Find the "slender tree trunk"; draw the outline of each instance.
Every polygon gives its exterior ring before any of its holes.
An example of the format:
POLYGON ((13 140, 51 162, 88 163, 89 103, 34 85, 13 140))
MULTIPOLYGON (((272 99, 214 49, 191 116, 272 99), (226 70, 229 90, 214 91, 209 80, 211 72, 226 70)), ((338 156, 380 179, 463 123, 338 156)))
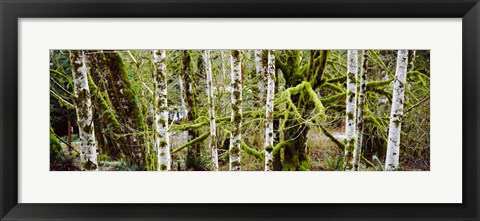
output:
POLYGON ((354 162, 353 161, 353 152, 355 148, 356 139, 355 135, 356 115, 356 102, 357 98, 356 94, 357 86, 356 82, 358 69, 358 54, 357 50, 348 50, 348 55, 347 78, 347 87, 346 110, 346 132, 345 153, 344 164, 345 170, 352 170, 354 162))
POLYGON ((84 51, 75 51, 70 51, 70 58, 74 82, 74 92, 76 104, 77 123, 79 127, 80 147, 80 157, 83 169, 88 170, 98 170, 96 147, 95 138, 93 119, 92 102, 91 104, 90 91, 88 81, 87 70, 85 62, 85 55, 84 51))
POLYGON ((216 131, 215 114, 215 110, 213 90, 213 80, 211 63, 210 56, 210 51, 206 49, 203 53, 203 57, 205 66, 205 70, 207 78, 207 95, 208 109, 210 120, 210 148, 212 152, 212 159, 214 166, 214 171, 218 171, 219 167, 218 162, 217 139, 216 131))
POLYGON ((265 85, 267 84, 267 76, 265 73, 265 69, 263 65, 262 58, 262 50, 255 50, 254 53, 254 57, 256 70, 256 74, 257 78, 259 78, 258 82, 259 96, 259 104, 264 104, 265 102, 265 95, 266 89, 265 85))
POLYGON ((165 59, 166 61, 166 50, 153 50, 154 61, 156 68, 154 75, 155 89, 155 145, 157 149, 158 159, 158 171, 166 171, 171 170, 171 163, 170 146, 168 128, 168 121, 169 113, 167 99, 167 77, 165 59))
POLYGON ((358 170, 358 165, 359 167, 362 151, 363 128, 364 122, 364 115, 365 111, 364 110, 365 102, 366 80, 368 65, 368 50, 366 51, 362 51, 363 56, 362 57, 362 68, 360 74, 360 88, 358 97, 357 112, 357 119, 355 133, 356 131, 356 142, 353 155, 353 164, 354 162, 353 170, 358 170))
POLYGON ((274 51, 268 50, 268 64, 266 76, 267 80, 267 91, 266 106, 265 139, 265 171, 269 171, 273 170, 273 147, 274 137, 273 122, 274 118, 273 114, 274 108, 275 80, 275 58, 274 51))
POLYGON ((229 166, 231 171, 240 171, 241 169, 240 164, 241 160, 240 153, 241 139, 242 135, 241 131, 242 119, 242 85, 241 56, 241 50, 233 50, 231 58, 231 86, 232 90, 231 99, 231 105, 232 109, 231 116, 231 124, 232 128, 230 141, 229 154, 230 161, 229 166))
MULTIPOLYGON (((195 93, 196 89, 195 82, 196 84, 196 77, 194 71, 193 64, 191 59, 191 55, 189 51, 185 50, 183 53, 183 80, 185 91, 185 96, 187 116, 187 122, 192 123, 198 118, 198 113, 195 93)), ((192 145, 187 148, 187 154, 186 165, 187 169, 195 170, 196 160, 197 157, 200 153, 200 147, 197 143, 192 145)), ((188 137, 187 135, 188 142, 198 137, 199 132, 195 129, 191 129, 187 130, 188 137)))
POLYGON ((406 50, 398 50, 397 63, 393 89, 392 107, 390 116, 389 135, 388 133, 387 151, 385 165, 385 170, 397 170, 399 165, 400 147, 400 142, 401 128, 403 113, 404 94, 406 82, 406 78, 408 51, 406 50))

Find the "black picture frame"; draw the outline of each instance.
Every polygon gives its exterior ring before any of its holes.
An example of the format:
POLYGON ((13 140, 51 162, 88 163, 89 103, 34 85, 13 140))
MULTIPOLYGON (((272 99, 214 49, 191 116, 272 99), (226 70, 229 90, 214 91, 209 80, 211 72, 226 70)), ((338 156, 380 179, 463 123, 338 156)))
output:
POLYGON ((101 0, 0 0, 1 30, 0 118, 0 181, 0 212, 1 220, 472 220, 479 220, 479 117, 479 58, 480 5, 477 0, 299 0, 142 0, 119 0, 115 1, 101 0), (421 18, 430 17, 434 18, 453 17, 462 18, 463 62, 462 84, 463 174, 463 204, 457 204, 22 204, 18 203, 18 86, 18 18, 67 18, 86 17, 90 18, 149 17, 211 17, 215 18, 236 17, 331 17, 335 18, 348 17, 362 17, 381 18, 390 17, 421 18))

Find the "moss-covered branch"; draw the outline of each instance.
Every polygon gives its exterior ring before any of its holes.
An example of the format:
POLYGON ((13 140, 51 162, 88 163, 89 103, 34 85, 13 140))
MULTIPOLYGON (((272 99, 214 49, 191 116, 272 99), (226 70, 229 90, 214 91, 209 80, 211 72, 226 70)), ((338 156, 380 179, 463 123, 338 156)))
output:
POLYGON ((257 158, 258 159, 263 159, 264 155, 264 152, 260 152, 252 148, 251 148, 242 141, 241 142, 241 147, 244 152, 257 158))
POLYGON ((281 149, 286 148, 290 145, 291 145, 291 142, 287 141, 283 141, 281 142, 280 142, 276 145, 275 145, 273 149, 272 154, 274 154, 274 155, 278 153, 281 149))
POLYGON ((326 98, 321 99, 321 100, 324 105, 328 105, 332 103, 337 101, 342 100, 342 101, 346 99, 346 92, 342 92, 344 93, 340 93, 326 98))
POLYGON ((336 78, 333 78, 326 81, 329 83, 342 83, 346 81, 347 77, 348 76, 344 75, 336 78))
POLYGON ((207 132, 192 140, 184 144, 177 148, 172 151, 172 154, 176 153, 183 149, 187 147, 198 143, 201 142, 206 139, 210 135, 210 131, 207 132))
POLYGON ((334 142, 341 151, 344 151, 345 149, 345 144, 336 138, 335 138, 333 134, 332 134, 322 125, 320 125, 320 127, 324 134, 334 142))
POLYGON ((371 50, 372 54, 374 55, 373 58, 377 63, 381 65, 388 74, 389 76, 393 78, 394 75, 391 72, 386 65, 381 59, 377 52, 375 50, 371 50))
POLYGON ((59 95, 52 90, 50 89, 51 94, 56 98, 57 98, 59 103, 62 105, 66 106, 69 109, 74 109, 77 107, 64 99, 59 95))
POLYGON ((346 91, 342 88, 334 84, 327 82, 326 82, 322 84, 322 87, 328 88, 335 91, 339 92, 341 93, 346 91))
POLYGON ((382 88, 387 86, 391 84, 391 81, 392 83, 394 79, 393 78, 391 79, 380 81, 370 81, 366 83, 366 89, 367 91, 370 90, 382 88))

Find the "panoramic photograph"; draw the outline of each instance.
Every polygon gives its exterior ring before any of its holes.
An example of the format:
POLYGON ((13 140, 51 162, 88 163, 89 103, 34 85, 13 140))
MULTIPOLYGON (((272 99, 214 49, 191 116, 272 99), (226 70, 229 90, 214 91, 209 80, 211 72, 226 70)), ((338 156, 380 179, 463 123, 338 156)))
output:
POLYGON ((430 171, 430 50, 369 50, 365 49, 345 50, 237 50, 233 49, 217 50, 120 50, 50 50, 50 171, 344 171, 430 171))

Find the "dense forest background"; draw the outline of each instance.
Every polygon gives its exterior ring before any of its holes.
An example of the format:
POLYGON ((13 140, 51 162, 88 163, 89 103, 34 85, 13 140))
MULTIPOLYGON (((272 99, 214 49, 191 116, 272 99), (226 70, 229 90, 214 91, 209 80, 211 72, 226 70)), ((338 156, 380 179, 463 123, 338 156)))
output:
POLYGON ((365 171, 430 170, 430 50, 424 50, 82 50, 50 50, 50 170, 91 170, 124 171, 129 170, 218 171, 268 171, 272 170, 295 171, 301 170, 328 171, 365 171))

